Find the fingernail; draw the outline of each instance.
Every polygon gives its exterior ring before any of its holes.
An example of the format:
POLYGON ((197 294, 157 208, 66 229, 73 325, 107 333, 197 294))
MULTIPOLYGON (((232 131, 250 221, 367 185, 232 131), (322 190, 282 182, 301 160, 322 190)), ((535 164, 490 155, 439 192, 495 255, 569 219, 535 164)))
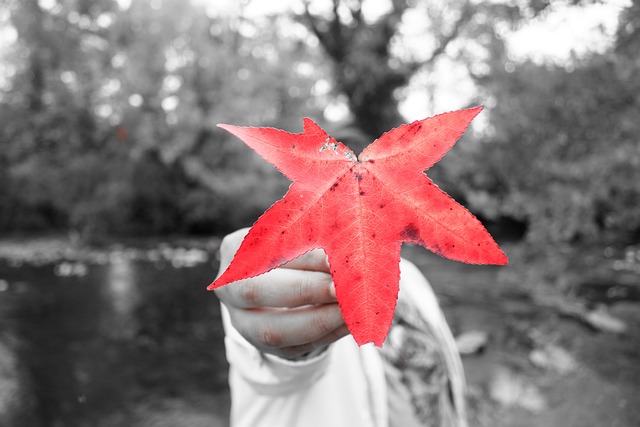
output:
POLYGON ((336 294, 335 284, 333 281, 330 283, 330 287, 329 291, 331 296, 335 298, 337 297, 336 294))

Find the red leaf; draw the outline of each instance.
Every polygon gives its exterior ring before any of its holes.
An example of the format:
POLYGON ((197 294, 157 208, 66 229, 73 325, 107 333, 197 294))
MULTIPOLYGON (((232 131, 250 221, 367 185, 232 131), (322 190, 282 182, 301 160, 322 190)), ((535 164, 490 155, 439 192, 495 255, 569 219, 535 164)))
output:
POLYGON ((439 160, 455 143, 482 108, 478 107, 444 114, 398 127, 385 134, 365 149, 358 159, 351 150, 328 135, 310 119, 304 119, 304 132, 294 134, 271 128, 257 128, 219 125, 224 129, 237 136, 294 182, 283 199, 277 202, 258 219, 245 238, 228 268, 208 289, 213 289, 235 281, 263 274, 315 248, 323 248, 328 257, 340 307, 347 326, 358 344, 373 342, 380 347, 390 328, 398 294, 400 249, 402 242, 417 243, 444 257, 473 264, 507 264, 507 258, 482 225, 473 215, 437 187, 423 172, 439 160))

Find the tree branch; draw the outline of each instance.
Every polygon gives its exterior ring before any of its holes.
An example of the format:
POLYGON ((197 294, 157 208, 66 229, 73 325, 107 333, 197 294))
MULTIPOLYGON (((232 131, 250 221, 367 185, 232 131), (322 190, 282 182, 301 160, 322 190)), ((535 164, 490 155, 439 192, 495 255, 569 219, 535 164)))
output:
POLYGON ((463 9, 460 17, 454 25, 453 30, 441 40, 437 48, 433 51, 431 55, 428 59, 424 61, 424 64, 432 64, 439 56, 443 54, 450 43, 457 38, 461 30, 464 26, 471 18, 474 14, 473 9, 467 1, 463 9))
POLYGON ((345 48, 349 45, 350 40, 345 39, 344 29, 339 19, 338 10, 340 0, 333 0, 333 10, 334 14, 333 18, 327 21, 328 29, 324 30, 318 25, 319 18, 314 17, 310 12, 308 0, 303 2, 305 10, 304 15, 306 20, 312 31, 328 54, 338 63, 342 62, 347 54, 345 48))
POLYGON ((356 23, 356 27, 361 27, 363 23, 362 8, 362 0, 358 0, 355 4, 356 4, 356 6, 350 7, 351 14, 353 18, 356 23))

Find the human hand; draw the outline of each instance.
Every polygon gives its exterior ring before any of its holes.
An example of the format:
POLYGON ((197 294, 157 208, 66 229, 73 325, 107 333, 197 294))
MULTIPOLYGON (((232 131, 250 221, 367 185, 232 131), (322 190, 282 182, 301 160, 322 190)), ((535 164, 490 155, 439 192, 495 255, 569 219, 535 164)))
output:
MULTIPOLYGON (((284 265, 265 274, 226 285, 213 290, 228 309, 232 323, 242 336, 260 351, 292 360, 324 348, 343 337, 349 334, 337 302, 335 291, 326 256, 322 250, 318 249, 310 252, 284 265)), ((221 260, 219 275, 226 269, 249 229, 242 229, 228 235, 223 239, 220 250, 221 260)))

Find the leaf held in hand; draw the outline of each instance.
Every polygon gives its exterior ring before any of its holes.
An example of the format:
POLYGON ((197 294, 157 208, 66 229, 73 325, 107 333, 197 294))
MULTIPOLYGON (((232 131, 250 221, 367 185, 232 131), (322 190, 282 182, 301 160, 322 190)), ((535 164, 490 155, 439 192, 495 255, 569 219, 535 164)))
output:
POLYGON ((227 269, 208 289, 213 289, 235 281, 263 274, 315 248, 322 248, 327 253, 340 307, 347 326, 359 345, 372 342, 381 347, 391 325, 398 293, 400 250, 402 241, 419 244, 446 258, 473 264, 507 264, 507 258, 482 225, 473 215, 442 191, 423 172, 440 160, 466 130, 470 122, 483 108, 478 107, 443 114, 400 126, 386 133, 366 148, 358 157, 347 147, 330 136, 310 119, 305 119, 303 133, 293 134, 277 129, 218 125, 239 138, 293 181, 286 195, 263 214, 250 230, 227 269))

